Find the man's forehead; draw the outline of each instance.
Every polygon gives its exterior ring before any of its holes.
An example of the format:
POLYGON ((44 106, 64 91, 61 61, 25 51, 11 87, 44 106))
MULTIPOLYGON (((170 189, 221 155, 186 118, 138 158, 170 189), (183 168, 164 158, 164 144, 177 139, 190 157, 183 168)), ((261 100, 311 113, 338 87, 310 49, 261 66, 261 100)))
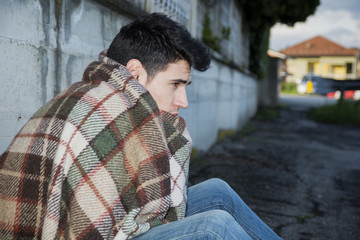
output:
POLYGON ((189 65, 186 61, 182 60, 180 60, 174 63, 170 63, 164 71, 170 74, 186 76, 186 79, 191 73, 191 69, 189 65))

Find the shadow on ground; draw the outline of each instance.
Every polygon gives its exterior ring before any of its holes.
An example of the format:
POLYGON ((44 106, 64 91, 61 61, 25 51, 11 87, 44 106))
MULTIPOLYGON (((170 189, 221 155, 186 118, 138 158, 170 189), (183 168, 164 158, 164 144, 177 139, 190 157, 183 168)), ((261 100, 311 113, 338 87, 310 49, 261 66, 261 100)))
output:
POLYGON ((310 108, 292 107, 280 110, 280 116, 272 121, 251 120, 247 125, 248 133, 227 138, 216 144, 202 157, 193 161, 190 170, 190 184, 195 184, 210 178, 217 177, 227 181, 249 206, 277 233, 284 239, 360 239, 360 127, 343 126, 317 123, 306 118, 310 108))

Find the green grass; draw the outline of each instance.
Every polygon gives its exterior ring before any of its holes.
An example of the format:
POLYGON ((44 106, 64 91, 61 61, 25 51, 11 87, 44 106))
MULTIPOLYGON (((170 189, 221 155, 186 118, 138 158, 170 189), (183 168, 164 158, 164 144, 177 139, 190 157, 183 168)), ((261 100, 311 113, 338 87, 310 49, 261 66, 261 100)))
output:
POLYGON ((197 159, 195 158, 199 157, 199 155, 198 150, 194 147, 193 146, 192 151, 190 157, 192 159, 197 159))
POLYGON ((281 93, 294 94, 298 94, 297 89, 297 84, 295 83, 281 83, 281 93))
POLYGON ((335 104, 331 105, 327 105, 317 108, 310 113, 310 118, 316 121, 322 122, 329 123, 341 124, 356 125, 360 126, 360 103, 358 100, 357 102, 350 100, 340 100, 335 104))
POLYGON ((271 121, 279 117, 279 112, 277 108, 264 108, 259 110, 258 110, 254 117, 255 119, 265 121, 271 121))
POLYGON ((297 218, 297 223, 303 224, 303 222, 304 224, 306 219, 310 219, 314 217, 315 216, 309 215, 298 215, 297 218))
POLYGON ((282 103, 278 103, 277 106, 278 109, 287 109, 290 107, 287 105, 282 103))
POLYGON ((219 142, 226 138, 233 136, 235 136, 236 135, 238 130, 234 129, 220 129, 218 132, 217 140, 215 141, 219 142))
POLYGON ((247 136, 252 134, 252 132, 253 134, 255 130, 253 126, 248 123, 247 123, 240 129, 242 130, 240 130, 238 135, 243 136, 247 136))

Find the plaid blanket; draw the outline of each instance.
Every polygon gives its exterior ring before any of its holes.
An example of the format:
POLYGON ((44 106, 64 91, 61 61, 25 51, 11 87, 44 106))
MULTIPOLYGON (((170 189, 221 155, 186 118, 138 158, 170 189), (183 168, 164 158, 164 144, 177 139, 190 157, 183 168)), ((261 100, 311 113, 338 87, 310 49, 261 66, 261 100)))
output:
POLYGON ((183 119, 159 110, 151 95, 130 74, 125 67, 101 54, 98 61, 92 63, 86 68, 82 82, 75 83, 36 112, 14 139, 9 148, 1 157, 0 164, 0 239, 125 239, 134 237, 147 231, 154 226, 183 218, 185 213, 189 156, 191 149, 191 140, 183 119))

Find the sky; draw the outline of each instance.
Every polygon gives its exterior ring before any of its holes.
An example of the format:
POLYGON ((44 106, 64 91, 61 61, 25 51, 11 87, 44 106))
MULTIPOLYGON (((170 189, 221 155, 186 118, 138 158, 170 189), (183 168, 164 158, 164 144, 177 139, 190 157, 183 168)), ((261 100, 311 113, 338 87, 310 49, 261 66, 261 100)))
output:
POLYGON ((320 4, 317 8, 314 14, 309 16, 305 22, 299 22, 294 25, 294 27, 289 27, 283 24, 277 24, 271 29, 270 42, 270 49, 278 51, 297 44, 319 35, 320 35, 341 45, 348 48, 355 47, 360 48, 360 0, 320 0, 320 4))

